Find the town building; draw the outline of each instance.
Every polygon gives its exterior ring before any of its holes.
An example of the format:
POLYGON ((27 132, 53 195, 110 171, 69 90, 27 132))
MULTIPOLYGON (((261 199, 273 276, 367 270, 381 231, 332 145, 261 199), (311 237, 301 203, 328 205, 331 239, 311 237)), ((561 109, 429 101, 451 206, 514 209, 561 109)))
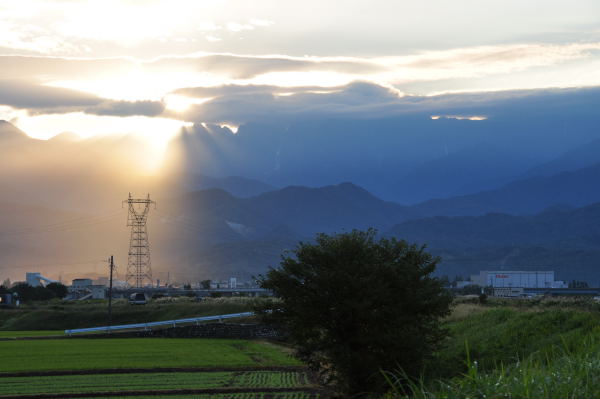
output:
POLYGON ((508 271, 503 270, 499 271, 480 271, 479 275, 471 275, 472 284, 478 285, 483 287, 502 288, 566 288, 567 284, 563 281, 555 281, 555 271, 508 271))

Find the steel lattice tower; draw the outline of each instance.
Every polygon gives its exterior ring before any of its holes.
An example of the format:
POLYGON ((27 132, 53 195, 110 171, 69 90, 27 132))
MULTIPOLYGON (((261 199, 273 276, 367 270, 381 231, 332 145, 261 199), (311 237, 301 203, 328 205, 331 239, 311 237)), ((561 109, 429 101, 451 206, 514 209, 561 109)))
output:
POLYGON ((130 192, 128 199, 122 202, 128 204, 128 215, 127 226, 131 228, 130 241, 126 279, 127 283, 138 288, 143 287, 145 279, 152 285, 152 275, 150 255, 150 249, 146 224, 151 204, 157 205, 150 198, 149 193, 146 199, 133 199, 130 192))

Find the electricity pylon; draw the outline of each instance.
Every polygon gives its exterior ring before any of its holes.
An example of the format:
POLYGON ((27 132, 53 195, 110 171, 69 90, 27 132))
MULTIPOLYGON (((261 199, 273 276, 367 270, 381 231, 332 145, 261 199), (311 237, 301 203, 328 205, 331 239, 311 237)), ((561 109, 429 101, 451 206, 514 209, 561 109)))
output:
POLYGON ((128 214, 127 227, 131 226, 130 242, 126 277, 126 281, 130 286, 134 286, 138 288, 143 287, 145 279, 152 285, 152 275, 150 255, 150 249, 146 224, 151 204, 157 205, 154 201, 150 200, 150 194, 144 199, 133 199, 130 192, 128 199, 122 202, 128 204, 128 214))

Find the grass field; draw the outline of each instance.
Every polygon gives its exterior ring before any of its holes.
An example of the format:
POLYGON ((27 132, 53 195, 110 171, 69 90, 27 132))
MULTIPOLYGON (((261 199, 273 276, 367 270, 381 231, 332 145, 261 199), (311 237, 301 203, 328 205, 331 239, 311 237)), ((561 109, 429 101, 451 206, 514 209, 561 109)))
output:
POLYGON ((218 367, 300 365, 298 361, 283 352, 274 345, 255 341, 216 339, 176 339, 154 338, 121 338, 99 339, 75 339, 12 341, 0 341, 0 351, 2 358, 0 365, 0 372, 57 370, 170 367, 218 367))
MULTIPOLYGON (((102 300, 86 301, 55 301, 26 304, 17 309, 0 309, 0 330, 60 330, 102 326, 107 325, 107 301, 102 300)), ((179 298, 163 298, 151 301, 145 306, 130 306, 127 301, 122 299, 114 301, 112 317, 113 324, 122 324, 139 323, 223 314, 244 312, 252 310, 255 303, 262 300, 261 298, 236 297, 232 298, 208 298, 200 302, 195 302, 192 298, 183 297, 179 298)))
MULTIPOLYGON (((96 397, 95 399, 164 399, 317 399, 320 397, 320 393, 299 392, 254 392, 249 393, 205 394, 179 395, 174 395, 164 396, 160 395, 144 396, 131 396, 117 397, 113 396, 109 397, 96 397)), ((75 398, 78 399, 88 399, 86 398, 75 398)))
POLYGON ((263 371, 233 372, 187 372, 112 374, 90 375, 72 375, 25 377, 7 377, 1 379, 0 396, 49 393, 55 394, 97 392, 132 391, 140 390, 153 391, 180 389, 247 388, 258 388, 262 389, 275 388, 296 388, 308 385, 305 373, 298 371, 263 371))
POLYGON ((499 398, 553 399, 600 398, 600 336, 600 315, 594 302, 578 299, 560 300, 553 299, 539 303, 522 300, 504 301, 486 306, 459 306, 446 324, 450 331, 445 348, 438 352, 422 380, 415 383, 404 393, 397 383, 388 398, 432 399, 499 398))
POLYGON ((17 338, 30 337, 51 336, 64 336, 64 330, 34 330, 32 331, 0 331, 0 338, 17 338))
POLYGON ((78 397, 110 395, 110 397, 161 398, 284 399, 314 399, 320 397, 306 369, 283 348, 273 343, 257 341, 217 339, 119 338, 60 339, 0 341, 0 351, 3 360, 0 364, 0 397, 25 397, 29 395, 45 395, 49 397, 78 397))

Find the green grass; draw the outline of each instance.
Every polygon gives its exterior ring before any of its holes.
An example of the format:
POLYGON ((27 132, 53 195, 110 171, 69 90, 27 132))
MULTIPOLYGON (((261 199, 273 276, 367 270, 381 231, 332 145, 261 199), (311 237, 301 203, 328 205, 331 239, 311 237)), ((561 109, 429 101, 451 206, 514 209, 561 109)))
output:
POLYGON ((561 301, 540 301, 539 305, 511 301, 503 305, 462 307, 445 321, 450 333, 445 347, 436 354, 429 368, 420 381, 409 384, 407 391, 402 391, 399 376, 401 372, 391 373, 391 391, 387 397, 394 398, 429 399, 499 398, 553 399, 600 398, 600 333, 600 313, 580 305, 561 307, 561 301))
POLYGON ((553 356, 547 356, 537 353, 517 362, 496 368, 487 372, 482 371, 476 361, 468 361, 468 371, 462 376, 451 379, 426 383, 422 381, 417 383, 410 384, 407 390, 401 390, 392 377, 392 392, 386 397, 390 398, 431 399, 453 399, 476 398, 498 399, 505 398, 534 399, 563 399, 600 398, 600 356, 600 335, 597 333, 588 337, 574 351, 555 346, 546 349, 554 352, 553 356))
POLYGON ((0 379, 0 395, 17 395, 49 393, 73 393, 148 390, 156 391, 174 389, 244 388, 293 388, 302 386, 299 372, 289 371, 251 371, 247 372, 190 372, 168 373, 120 374, 49 376, 27 377, 5 377, 0 379))
POLYGON ((443 349, 437 353, 427 372, 428 376, 436 378, 448 378, 467 371, 466 360, 466 343, 469 345, 471 358, 478 362, 480 370, 492 370, 500 364, 509 364, 537 352, 546 352, 558 345, 570 348, 577 347, 586 336, 597 330, 596 326, 600 325, 600 314, 583 310, 568 309, 528 308, 484 308, 484 311, 476 311, 465 317, 456 320, 451 318, 447 324, 450 334, 443 349))
POLYGON ((126 339, 112 338, 114 339, 72 339, 17 341, 0 341, 0 353, 2 357, 0 364, 0 372, 121 368, 186 367, 218 367, 300 365, 299 361, 286 354, 276 345, 255 341, 216 339, 196 339, 134 338, 126 339))
POLYGON ((35 330, 33 331, 0 331, 0 338, 14 338, 29 337, 52 336, 64 336, 64 330, 35 330))
MULTIPOLYGON (((56 301, 27 304, 18 309, 0 309, 0 330, 60 330, 102 326, 107 325, 107 301, 100 300, 79 302, 75 301, 56 301)), ((237 313, 252 310, 255 303, 262 298, 210 298, 200 302, 195 302, 190 298, 184 297, 171 301, 167 298, 151 301, 146 305, 131 306, 124 300, 118 300, 114 302, 112 320, 113 324, 123 324, 138 323, 232 313, 237 313)))
MULTIPOLYGON (((131 397, 133 396, 115 397, 106 397, 94 398, 97 399, 133 399, 131 398, 140 399, 268 399, 318 399, 321 395, 304 392, 289 392, 267 393, 254 393, 212 394, 200 394, 184 395, 154 396, 139 396, 131 397)), ((83 397, 77 399, 87 399, 83 397)))

